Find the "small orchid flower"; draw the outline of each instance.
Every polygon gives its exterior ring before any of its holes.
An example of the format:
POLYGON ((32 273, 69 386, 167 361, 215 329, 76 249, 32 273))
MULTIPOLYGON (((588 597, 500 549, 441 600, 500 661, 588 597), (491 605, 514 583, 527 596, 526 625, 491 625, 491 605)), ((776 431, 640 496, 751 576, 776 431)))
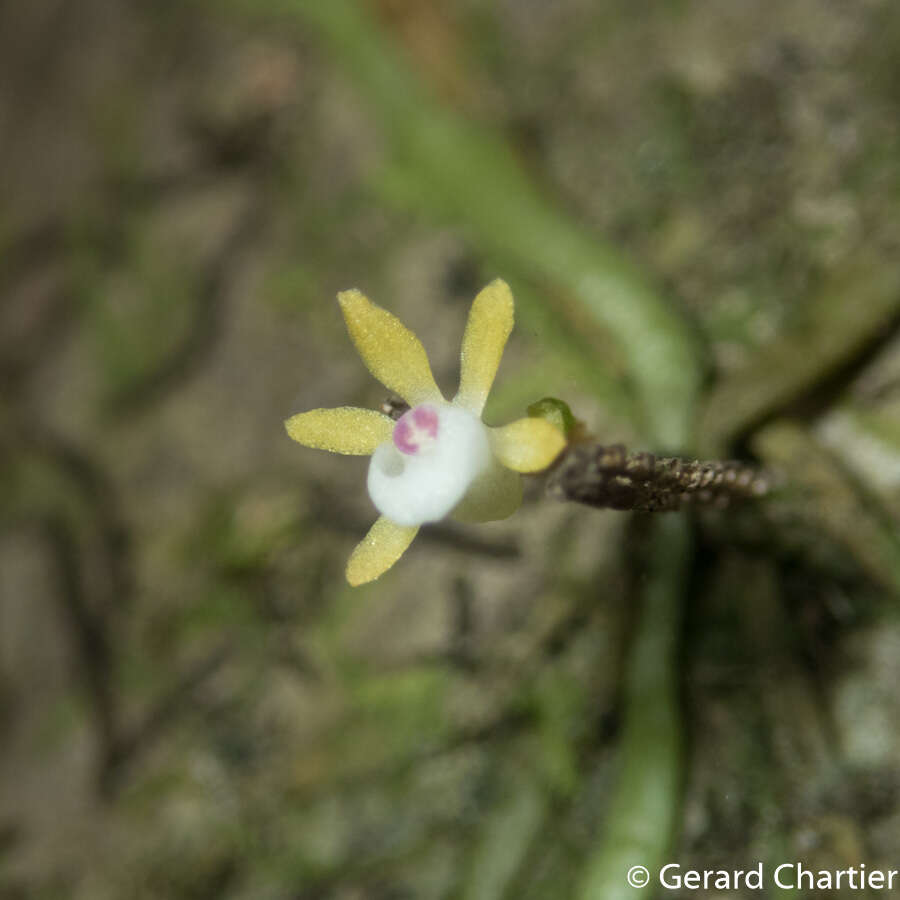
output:
POLYGON ((446 402, 435 382, 422 343, 395 316, 368 300, 358 289, 339 293, 338 299, 349 334, 368 369, 386 388, 403 398, 410 408, 396 421, 381 412, 351 407, 313 410, 293 416, 284 422, 290 437, 306 446, 344 454, 371 455, 367 483, 369 495, 381 515, 351 555, 345 572, 350 585, 359 585, 378 578, 398 560, 423 524, 436 521, 450 514, 463 521, 489 521, 508 517, 520 506, 522 492, 520 474, 546 469, 567 443, 561 431, 542 418, 524 418, 497 429, 484 425, 480 418, 513 324, 513 298, 507 283, 496 279, 477 295, 470 311, 462 345, 460 387, 453 401, 446 402))

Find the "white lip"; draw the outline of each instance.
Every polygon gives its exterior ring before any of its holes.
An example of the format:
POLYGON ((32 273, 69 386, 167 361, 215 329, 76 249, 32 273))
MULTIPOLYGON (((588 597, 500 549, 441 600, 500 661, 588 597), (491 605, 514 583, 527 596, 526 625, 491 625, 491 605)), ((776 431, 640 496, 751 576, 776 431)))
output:
POLYGON ((491 454, 486 428, 476 416, 467 410, 447 404, 437 405, 439 420, 438 438, 428 450, 412 455, 401 454, 391 441, 381 444, 372 455, 367 482, 369 493, 379 512, 398 525, 412 526, 440 520, 449 514, 463 498, 471 484, 490 462, 491 454))

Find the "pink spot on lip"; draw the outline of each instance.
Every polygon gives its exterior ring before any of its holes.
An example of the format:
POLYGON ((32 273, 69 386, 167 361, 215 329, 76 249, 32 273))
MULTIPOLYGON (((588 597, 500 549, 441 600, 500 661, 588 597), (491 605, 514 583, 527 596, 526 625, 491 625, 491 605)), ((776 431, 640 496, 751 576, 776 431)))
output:
POLYGON ((431 443, 437 436, 439 427, 439 419, 437 410, 432 406, 424 404, 407 411, 397 422, 393 431, 393 441, 398 450, 409 455, 418 453, 423 444, 431 443))
POLYGON ((435 438, 438 431, 438 412, 433 406, 427 405, 421 405, 414 408, 410 411, 412 416, 413 422, 417 429, 424 432, 428 437, 435 438))
POLYGON ((407 418, 410 414, 406 412, 397 422, 393 431, 393 440, 396 447, 402 452, 406 454, 415 454, 418 450, 418 442, 413 439, 413 428, 411 423, 407 418))

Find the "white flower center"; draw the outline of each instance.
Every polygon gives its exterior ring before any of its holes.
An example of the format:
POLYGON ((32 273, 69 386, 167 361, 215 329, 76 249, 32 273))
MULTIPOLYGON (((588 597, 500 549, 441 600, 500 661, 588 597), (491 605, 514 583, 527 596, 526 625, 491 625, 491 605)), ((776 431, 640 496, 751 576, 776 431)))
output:
POLYGON ((423 404, 408 411, 396 422, 391 441, 378 446, 371 459, 368 475, 368 491, 380 513, 399 525, 417 525, 442 519, 462 500, 471 484, 490 462, 491 454, 486 428, 477 416, 464 409, 447 404, 423 404))

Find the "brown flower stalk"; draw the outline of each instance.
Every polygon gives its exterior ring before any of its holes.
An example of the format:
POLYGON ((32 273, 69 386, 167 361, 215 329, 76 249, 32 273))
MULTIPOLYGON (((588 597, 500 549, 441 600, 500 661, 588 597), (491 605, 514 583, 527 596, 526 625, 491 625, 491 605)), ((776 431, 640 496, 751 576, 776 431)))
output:
POLYGON ((623 445, 603 445, 593 442, 570 444, 548 474, 546 486, 548 494, 556 499, 573 501, 600 508, 654 512, 678 510, 683 504, 702 504, 723 508, 734 500, 758 497, 767 493, 771 482, 764 473, 740 461, 700 461, 669 457, 659 458, 648 452, 629 453, 623 445))

